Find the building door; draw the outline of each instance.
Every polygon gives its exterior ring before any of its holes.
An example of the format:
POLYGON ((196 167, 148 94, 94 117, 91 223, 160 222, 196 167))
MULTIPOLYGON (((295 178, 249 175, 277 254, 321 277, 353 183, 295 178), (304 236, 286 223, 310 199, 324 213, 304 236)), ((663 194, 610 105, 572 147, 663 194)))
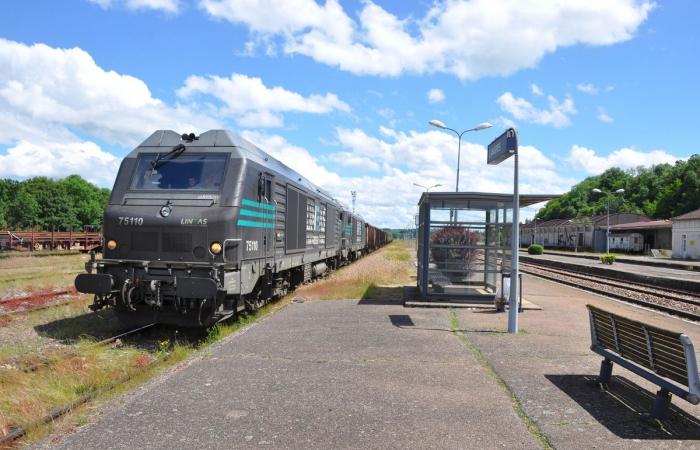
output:
POLYGON ((682 234, 681 237, 681 257, 683 258, 687 258, 687 236, 686 234, 682 234))

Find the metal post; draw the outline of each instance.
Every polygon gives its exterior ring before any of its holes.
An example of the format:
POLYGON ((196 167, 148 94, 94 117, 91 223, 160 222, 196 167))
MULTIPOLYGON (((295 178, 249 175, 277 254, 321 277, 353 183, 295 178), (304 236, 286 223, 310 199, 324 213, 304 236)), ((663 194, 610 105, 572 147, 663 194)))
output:
POLYGON ((519 249, 519 200, 518 177, 518 152, 516 151, 514 155, 514 183, 512 213, 512 233, 511 240, 512 252, 511 261, 512 265, 511 270, 511 278, 509 302, 508 332, 514 334, 518 332, 518 291, 519 279, 518 275, 519 249))
POLYGON ((455 192, 459 192, 459 176, 460 168, 461 148, 461 139, 463 132, 462 134, 458 134, 458 155, 457 170, 456 183, 456 187, 455 192))
POLYGON ((610 196, 608 193, 607 200, 607 220, 606 241, 606 254, 609 254, 610 228, 610 220, 609 222, 610 216, 610 196))

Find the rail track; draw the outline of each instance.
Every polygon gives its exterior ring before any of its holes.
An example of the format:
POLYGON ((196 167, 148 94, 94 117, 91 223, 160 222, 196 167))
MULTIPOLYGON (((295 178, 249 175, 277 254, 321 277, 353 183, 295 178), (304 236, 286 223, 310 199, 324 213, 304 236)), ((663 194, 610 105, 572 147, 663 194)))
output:
POLYGON ((693 293, 679 290, 662 288, 647 284, 617 280, 612 278, 589 274, 548 266, 522 262, 520 271, 542 278, 582 289, 677 316, 695 321, 700 321, 700 296, 693 293))
MULTIPOLYGON (((0 448, 5 448, 28 433, 29 429, 35 428, 50 422, 64 415, 79 406, 93 399, 99 394, 107 391, 130 380, 133 375, 122 379, 107 388, 100 389, 90 392, 67 404, 50 410, 46 415, 27 427, 11 427, 9 433, 0 437, 0 448)), ((89 348, 104 346, 115 342, 119 339, 136 334, 147 329, 154 327, 156 323, 151 323, 127 331, 121 332, 114 336, 104 339, 93 344, 89 348)), ((25 372, 32 372, 49 366, 57 361, 51 362, 43 362, 21 369, 25 372)), ((61 360, 68 358, 75 357, 77 353, 65 355, 61 360)))
POLYGON ((17 297, 13 297, 0 300, 0 318, 18 315, 65 305, 73 301, 73 296, 78 294, 74 288, 47 292, 40 292, 35 294, 17 297), (61 297, 70 297, 64 299, 61 297))

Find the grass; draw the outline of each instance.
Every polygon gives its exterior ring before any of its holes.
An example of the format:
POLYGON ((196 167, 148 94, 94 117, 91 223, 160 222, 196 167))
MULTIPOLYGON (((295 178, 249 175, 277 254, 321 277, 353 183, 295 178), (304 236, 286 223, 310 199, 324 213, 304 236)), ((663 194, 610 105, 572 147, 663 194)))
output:
MULTIPOLYGON (((22 443, 36 441, 56 429, 65 429, 85 425, 91 416, 88 411, 105 401, 150 379, 157 373, 191 356, 199 350, 202 358, 208 357, 206 347, 286 306, 294 297, 301 296, 308 299, 366 299, 378 286, 407 284, 415 271, 409 247, 403 241, 397 241, 314 283, 302 287, 279 301, 271 303, 253 314, 240 316, 236 321, 227 321, 211 327, 204 336, 182 332, 173 327, 156 327, 135 338, 127 338, 121 345, 95 346, 95 342, 115 334, 120 327, 110 311, 90 312, 87 307, 91 300, 88 296, 77 296, 71 304, 15 316, 0 329, 0 436, 12 426, 30 427, 30 432, 22 443), (66 405, 86 394, 96 393, 96 398, 86 405, 80 406, 65 416, 44 426, 34 427, 35 422, 52 409, 66 405), (28 367, 38 367, 35 371, 25 372, 28 367)), ((0 273, 0 283, 7 283, 6 273, 21 274, 39 269, 39 276, 51 276, 52 265, 64 272, 76 271, 67 278, 61 274, 54 276, 53 281, 57 284, 81 270, 85 259, 79 255, 41 258, 41 263, 25 258, 14 261, 15 269, 0 273)), ((0 261, 0 269, 6 266, 9 260, 0 261)))
POLYGON ((4 251, 0 252, 0 260, 10 258, 38 258, 52 256, 72 255, 76 255, 82 253, 78 250, 43 250, 41 251, 4 251))
POLYGON ((504 380, 500 377, 475 344, 470 341, 461 331, 456 313, 452 309, 450 312, 450 325, 451 329, 457 336, 462 343, 474 356, 477 361, 487 372, 490 377, 491 377, 510 399, 512 407, 515 412, 529 431, 538 441, 544 450, 553 450, 552 446, 543 433, 530 417, 526 413, 521 403, 504 380))
POLYGON ((412 257, 409 246, 403 241, 394 241, 385 247, 335 272, 329 277, 301 287, 291 294, 292 297, 301 297, 311 300, 360 299, 370 297, 378 286, 401 286, 412 281, 410 276, 415 274, 415 268, 412 263, 412 257))
POLYGON ((65 255, 54 255, 38 257, 34 256, 14 256, 0 259, 0 298, 24 295, 29 291, 40 289, 48 289, 65 288, 73 285, 74 278, 79 273, 84 271, 84 263, 89 260, 89 256, 84 254, 69 254, 65 255))

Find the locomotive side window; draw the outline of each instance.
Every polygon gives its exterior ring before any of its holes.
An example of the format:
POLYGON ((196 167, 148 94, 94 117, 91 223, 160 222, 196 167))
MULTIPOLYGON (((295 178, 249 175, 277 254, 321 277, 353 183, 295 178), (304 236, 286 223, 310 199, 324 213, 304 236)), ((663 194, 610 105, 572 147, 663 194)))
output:
POLYGON ((315 231, 315 203, 313 199, 307 199, 307 212, 306 231, 315 231))
POLYGON ((319 233, 319 245, 325 245, 326 241, 326 222, 327 208, 326 204, 320 204, 319 208, 319 212, 317 218, 317 226, 319 233))
POLYGON ((219 191, 222 186, 227 159, 227 154, 183 154, 176 158, 161 161, 154 165, 158 154, 144 154, 139 155, 131 186, 131 190, 182 190, 219 191))

